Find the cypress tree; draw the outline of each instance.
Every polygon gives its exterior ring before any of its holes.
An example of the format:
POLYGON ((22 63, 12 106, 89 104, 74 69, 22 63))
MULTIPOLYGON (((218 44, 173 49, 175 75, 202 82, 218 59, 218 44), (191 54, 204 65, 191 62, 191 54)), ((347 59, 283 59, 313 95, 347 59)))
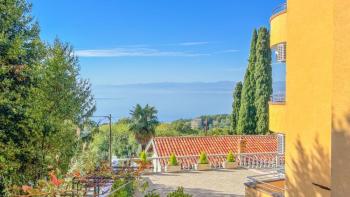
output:
POLYGON ((269 33, 266 27, 261 27, 258 32, 258 37, 256 47, 256 61, 254 77, 255 83, 255 92, 254 94, 255 98, 256 120, 256 130, 257 134, 266 134, 268 131, 269 118, 268 109, 268 102, 270 97, 272 93, 272 77, 271 58, 271 54, 269 37, 269 33))
POLYGON ((244 77, 243 87, 242 88, 241 103, 239 112, 239 116, 236 130, 238 135, 239 134, 254 134, 255 132, 256 125, 255 114, 254 97, 255 87, 254 78, 254 74, 256 58, 256 49, 257 35, 257 31, 254 29, 251 42, 250 53, 248 61, 248 65, 247 70, 244 77))
POLYGON ((233 102, 232 106, 231 123, 231 134, 237 134, 237 133, 236 129, 239 116, 239 113, 241 101, 242 84, 242 82, 238 82, 236 85, 236 86, 233 93, 233 102))

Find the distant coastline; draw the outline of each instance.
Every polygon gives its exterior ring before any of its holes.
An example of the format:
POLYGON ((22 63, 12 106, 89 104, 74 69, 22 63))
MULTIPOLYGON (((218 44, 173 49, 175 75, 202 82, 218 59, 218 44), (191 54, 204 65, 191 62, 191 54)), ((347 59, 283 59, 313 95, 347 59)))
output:
MULTIPOLYGON (((92 87, 97 103, 97 110, 94 114, 98 115, 111 114, 116 119, 129 116, 129 112, 136 103, 145 104, 149 104, 155 106, 159 112, 158 116, 160 121, 167 122, 182 119, 191 119, 202 115, 221 114, 231 114, 232 96, 232 92, 236 82, 230 81, 219 81, 217 82, 190 82, 186 83, 172 82, 148 83, 113 85, 93 85, 92 87)), ((283 81, 273 82, 274 91, 283 92, 285 91, 284 83, 283 81)))

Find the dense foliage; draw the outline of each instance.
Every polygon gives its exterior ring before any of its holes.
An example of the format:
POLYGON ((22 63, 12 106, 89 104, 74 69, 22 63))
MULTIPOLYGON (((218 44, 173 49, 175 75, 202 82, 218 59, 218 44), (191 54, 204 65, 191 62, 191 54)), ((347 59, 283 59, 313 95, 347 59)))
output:
POLYGON ((217 115, 208 115, 197 117, 202 120, 202 122, 206 121, 208 128, 209 129, 205 132, 203 127, 201 128, 191 128, 191 119, 182 119, 167 123, 161 123, 156 127, 155 131, 155 135, 158 136, 183 136, 194 135, 192 136, 201 135, 226 135, 230 134, 230 115, 224 114, 221 114, 217 115))
POLYGON ((192 195, 188 194, 187 195, 184 191, 184 188, 182 187, 178 187, 177 190, 168 194, 167 193, 167 197, 192 197, 192 195))
POLYGON ((271 55, 269 35, 267 28, 261 27, 258 32, 258 37, 256 47, 256 63, 254 77, 256 90, 255 88, 255 101, 254 103, 256 111, 256 134, 265 134, 269 131, 268 122, 269 118, 268 113, 268 102, 272 93, 272 76, 271 59, 271 55))
MULTIPOLYGON (((135 156, 138 151, 138 144, 134 136, 133 132, 130 131, 130 119, 122 119, 112 124, 112 154, 120 158, 121 157, 126 157, 135 156)), ((97 147, 99 147, 100 153, 99 155, 106 155, 105 159, 107 159, 109 139, 109 124, 105 124, 100 126, 100 130, 98 134, 95 135, 93 143, 97 147)))
POLYGON ((233 101, 232 108, 231 119, 231 123, 230 134, 237 134, 237 125, 239 117, 239 113, 241 102, 241 98, 242 86, 243 88, 242 82, 238 82, 236 85, 236 86, 233 93, 233 101))
POLYGON ((148 105, 148 104, 144 107, 140 106, 142 105, 137 104, 131 112, 131 119, 130 130, 133 131, 136 139, 142 146, 143 151, 146 145, 153 136, 155 136, 155 129, 158 124, 157 114, 157 110, 153 107, 148 105))
POLYGON ((90 117, 95 108, 95 104, 91 92, 89 83, 79 77, 79 68, 78 61, 70 45, 57 40, 52 45, 43 43, 39 36, 39 26, 32 18, 30 14, 31 6, 24 0, 1 1, 0 10, 0 134, 0 196, 7 195, 6 190, 10 185, 17 185, 33 183, 47 175, 49 171, 54 170, 63 175, 68 170, 70 161, 81 144, 78 129, 83 123, 86 118, 90 117))
POLYGON ((258 31, 254 30, 251 43, 248 67, 244 79, 240 101, 240 107, 238 121, 236 130, 238 134, 265 134, 269 131, 268 124, 268 102, 272 92, 272 79, 271 56, 271 52, 269 44, 269 33, 266 28, 262 27, 258 31))
POLYGON ((112 191, 116 190, 115 192, 108 196, 113 197, 128 197, 133 196, 135 190, 134 186, 134 182, 131 178, 125 177, 127 178, 121 178, 116 180, 113 184, 111 190, 112 191))
POLYGON ((250 52, 248 62, 248 66, 245 74, 244 79, 241 96, 241 101, 239 113, 239 117, 236 130, 238 134, 254 134, 256 126, 255 111, 254 100, 255 86, 254 77, 256 58, 256 49, 257 35, 257 31, 254 29, 251 41, 250 52))
POLYGON ((160 195, 154 191, 151 191, 147 193, 144 197, 160 197, 160 195))

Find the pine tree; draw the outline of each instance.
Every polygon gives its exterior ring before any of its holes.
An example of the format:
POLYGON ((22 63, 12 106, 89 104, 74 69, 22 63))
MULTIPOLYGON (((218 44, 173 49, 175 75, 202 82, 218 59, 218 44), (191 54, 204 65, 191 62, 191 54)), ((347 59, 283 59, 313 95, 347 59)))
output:
POLYGON ((254 78, 255 82, 255 97, 256 119, 257 124, 256 127, 256 132, 259 134, 266 134, 268 131, 269 120, 268 107, 268 102, 270 97, 272 93, 272 79, 271 56, 271 52, 269 44, 270 44, 269 37, 269 33, 266 27, 261 27, 258 32, 258 37, 256 47, 256 61, 254 78))
POLYGON ((232 106, 231 123, 231 134, 237 134, 237 130, 236 129, 239 116, 239 112, 241 103, 241 99, 242 85, 243 87, 242 82, 238 82, 236 85, 235 89, 233 93, 233 102, 232 106))
POLYGON ((244 77, 243 87, 242 88, 241 103, 239 113, 239 117, 236 130, 238 135, 239 134, 254 134, 255 132, 256 125, 255 114, 254 98, 255 88, 254 77, 256 57, 256 49, 257 35, 257 31, 255 30, 254 29, 251 42, 250 53, 248 63, 248 67, 244 77))

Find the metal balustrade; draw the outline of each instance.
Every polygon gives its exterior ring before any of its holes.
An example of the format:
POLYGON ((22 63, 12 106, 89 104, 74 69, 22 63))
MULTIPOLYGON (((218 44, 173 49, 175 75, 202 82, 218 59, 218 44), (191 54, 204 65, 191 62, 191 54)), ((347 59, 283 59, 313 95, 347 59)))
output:
POLYGON ((285 103, 286 99, 285 93, 277 93, 270 96, 270 102, 273 103, 285 103))
POLYGON ((284 12, 287 10, 287 5, 288 4, 284 3, 275 8, 272 12, 272 17, 284 12))

